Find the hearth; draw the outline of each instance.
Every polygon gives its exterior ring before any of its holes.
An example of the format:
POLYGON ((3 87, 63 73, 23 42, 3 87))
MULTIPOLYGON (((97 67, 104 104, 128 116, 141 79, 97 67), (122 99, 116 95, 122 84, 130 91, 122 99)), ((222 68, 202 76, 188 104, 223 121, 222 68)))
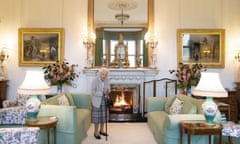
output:
POLYGON ((147 121, 146 117, 144 117, 140 114, 110 114, 109 117, 109 122, 145 122, 147 121))

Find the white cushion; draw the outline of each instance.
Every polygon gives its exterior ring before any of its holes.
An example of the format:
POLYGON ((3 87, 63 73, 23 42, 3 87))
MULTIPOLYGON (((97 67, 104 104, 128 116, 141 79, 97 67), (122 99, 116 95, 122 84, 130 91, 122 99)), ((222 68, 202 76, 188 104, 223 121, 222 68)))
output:
POLYGON ((68 106, 70 105, 69 101, 65 95, 63 95, 57 98, 58 102, 59 105, 63 105, 68 106))
POLYGON ((177 114, 181 113, 181 112, 183 105, 183 101, 182 101, 177 98, 176 98, 172 104, 169 110, 169 114, 177 114))

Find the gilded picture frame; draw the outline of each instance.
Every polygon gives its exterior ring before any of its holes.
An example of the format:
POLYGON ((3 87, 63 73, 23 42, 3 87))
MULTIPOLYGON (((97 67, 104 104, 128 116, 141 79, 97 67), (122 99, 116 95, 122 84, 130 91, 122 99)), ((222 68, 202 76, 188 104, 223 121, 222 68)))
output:
POLYGON ((56 62, 57 61, 63 62, 64 58, 64 29, 62 28, 19 28, 18 33, 18 43, 19 47, 18 51, 19 55, 19 60, 18 62, 19 66, 43 66, 47 64, 51 64, 56 62))
POLYGON ((225 29, 177 29, 177 60, 178 64, 181 63, 187 64, 196 63, 200 63, 204 66, 208 68, 224 68, 225 66, 225 29))

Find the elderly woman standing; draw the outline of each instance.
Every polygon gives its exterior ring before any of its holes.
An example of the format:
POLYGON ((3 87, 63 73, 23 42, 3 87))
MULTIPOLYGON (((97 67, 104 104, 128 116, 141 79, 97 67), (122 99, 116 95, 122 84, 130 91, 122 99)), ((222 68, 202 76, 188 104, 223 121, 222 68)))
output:
POLYGON ((101 136, 99 135, 107 136, 109 135, 105 132, 104 131, 104 123, 107 121, 106 116, 107 115, 106 110, 105 100, 107 97, 110 91, 110 85, 109 81, 107 77, 108 77, 109 70, 105 68, 101 68, 99 71, 99 75, 92 81, 92 119, 92 123, 94 123, 94 137, 97 139, 101 139, 101 136), (99 127, 100 125, 100 129, 99 131, 99 127))

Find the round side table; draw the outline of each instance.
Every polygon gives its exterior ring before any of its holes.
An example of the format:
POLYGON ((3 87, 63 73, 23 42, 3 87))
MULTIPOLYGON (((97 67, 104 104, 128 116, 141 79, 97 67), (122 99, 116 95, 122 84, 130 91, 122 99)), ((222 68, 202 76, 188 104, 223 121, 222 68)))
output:
POLYGON ((211 144, 211 135, 218 135, 219 137, 219 144, 223 143, 222 142, 222 126, 219 124, 214 123, 212 124, 208 124, 204 121, 196 120, 186 120, 181 122, 180 123, 180 144, 182 144, 182 141, 183 133, 186 133, 188 136, 188 144, 192 143, 191 142, 191 135, 208 135, 209 137, 209 144, 211 144))
POLYGON ((47 129, 48 140, 48 144, 50 144, 50 129, 53 128, 54 132, 54 144, 56 144, 56 126, 58 121, 56 117, 50 116, 41 116, 43 117, 38 117, 36 121, 26 120, 26 125, 28 126, 35 127, 39 127, 41 129, 47 129))

